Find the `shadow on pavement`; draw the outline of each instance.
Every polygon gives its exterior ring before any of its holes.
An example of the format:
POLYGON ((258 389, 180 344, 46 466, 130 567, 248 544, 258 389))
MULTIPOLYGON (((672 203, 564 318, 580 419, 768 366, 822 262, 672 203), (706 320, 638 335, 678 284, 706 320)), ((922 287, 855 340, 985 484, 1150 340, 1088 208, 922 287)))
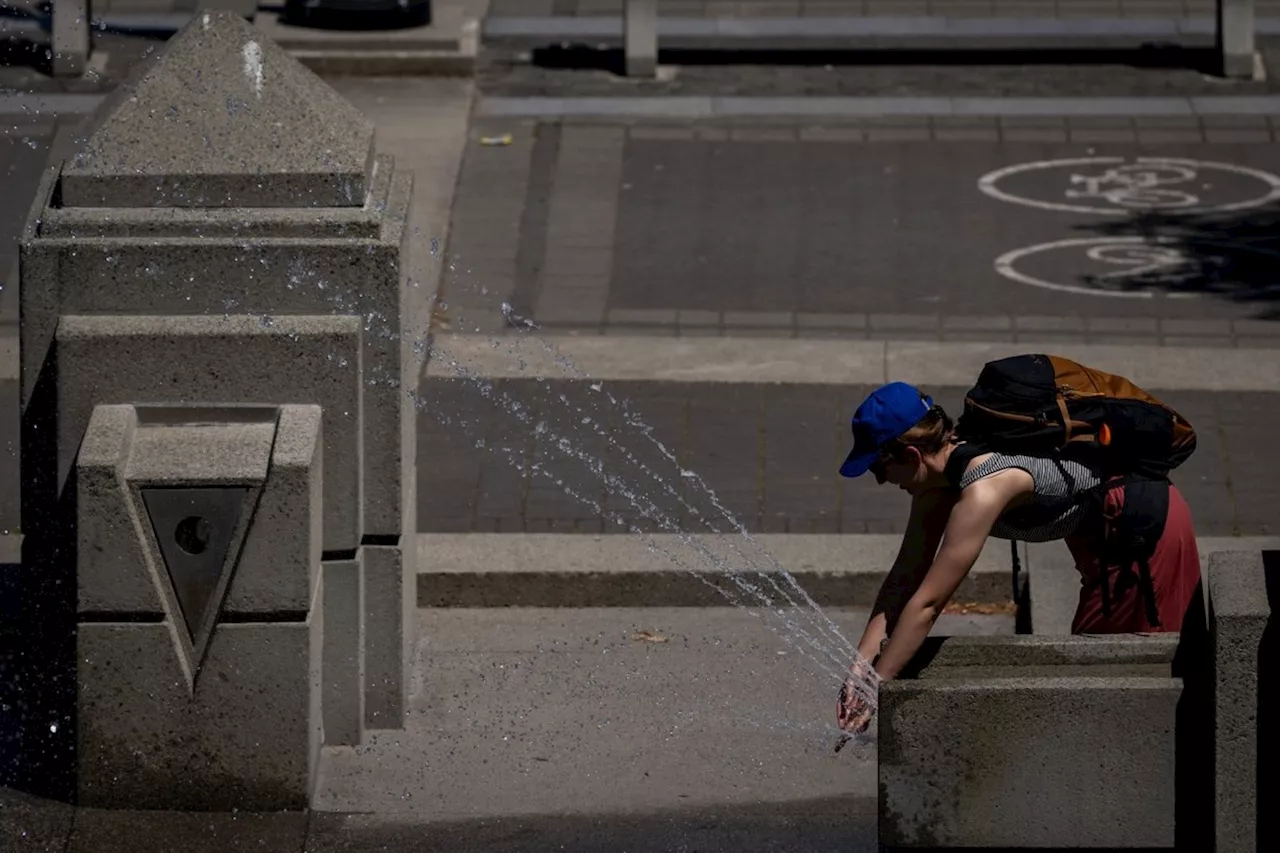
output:
MULTIPOLYGON (((904 49, 882 48, 836 49, 741 48, 726 44, 723 48, 660 48, 658 58, 659 64, 683 66, 722 66, 726 65, 880 67, 905 66, 1064 66, 1118 66, 1142 69, 1192 70, 1205 74, 1215 74, 1220 61, 1212 49, 1174 45, 1155 45, 1127 48, 1020 48, 994 49, 954 48, 904 49)), ((625 66, 623 50, 619 47, 606 47, 570 43, 533 49, 531 56, 532 65, 541 68, 607 71, 623 75, 625 66)))
POLYGON ((49 45, 22 37, 0 38, 0 67, 24 67, 31 68, 42 74, 48 75, 52 73, 52 58, 49 45))
POLYGON ((1260 307, 1256 319, 1280 320, 1280 200, 1242 210, 1185 214, 1161 213, 1141 213, 1119 220, 1093 222, 1076 228, 1087 234, 1117 241, 1106 249, 1113 256, 1108 260, 1124 267, 1122 275, 1106 274, 1084 277, 1085 283, 1098 289, 1116 291, 1148 290, 1171 295, 1207 295, 1237 303, 1254 303, 1260 307))
POLYGON ((835 797, 823 800, 711 807, 665 812, 618 815, 587 815, 507 817, 432 824, 359 815, 314 814, 306 853, 324 853, 376 851, 426 853, 514 853, 532 850, 554 850, 569 853, 598 853, 615 850, 630 853, 672 853, 679 850, 715 853, 873 853, 877 850, 874 799, 835 797))

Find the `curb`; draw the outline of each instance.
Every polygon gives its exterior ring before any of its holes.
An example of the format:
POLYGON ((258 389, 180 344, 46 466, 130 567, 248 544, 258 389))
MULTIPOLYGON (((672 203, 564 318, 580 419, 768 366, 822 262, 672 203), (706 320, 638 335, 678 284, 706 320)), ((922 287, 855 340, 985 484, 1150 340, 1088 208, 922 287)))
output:
MULTIPOLYGON (((1039 47, 1044 40, 1062 39, 1094 44, 1140 39, 1173 39, 1186 36, 1215 37, 1216 23, 1214 16, 1120 18, 1103 16, 1062 18, 1051 16, 1002 17, 951 17, 939 15, 738 18, 734 17, 699 18, 659 15, 656 30, 665 47, 685 40, 718 39, 743 47, 755 41, 783 39, 828 43, 840 39, 893 39, 880 47, 899 47, 904 40, 935 39, 945 42, 959 40, 1035 41, 1039 47)), ((625 30, 622 15, 581 17, 561 16, 490 16, 483 26, 484 38, 510 40, 565 39, 598 39, 620 42, 625 30)), ((1254 25, 1258 35, 1280 34, 1280 18, 1259 17, 1254 25)))
POLYGON ((502 339, 499 345, 486 335, 442 335, 433 342, 433 350, 423 375, 424 379, 474 378, 531 380, 541 377, 558 380, 821 384, 839 385, 874 384, 907 378, 919 385, 968 387, 989 360, 1030 352, 1050 352, 1121 374, 1150 391, 1188 390, 1280 393, 1280 348, 1217 348, 1209 347, 1018 342, 938 342, 899 340, 878 341, 731 337, 666 339, 656 345, 653 337, 545 335, 502 339))
POLYGON ((607 97, 493 96, 482 98, 477 115, 483 117, 556 119, 560 118, 668 119, 763 118, 779 119, 872 118, 903 116, 949 116, 998 117, 1050 116, 1095 117, 1262 115, 1280 115, 1280 95, 1192 95, 1119 97, 911 96, 751 96, 683 95, 663 96, 624 95, 607 97))
MULTIPOLYGON (((494 608, 505 607, 572 608, 663 607, 671 608, 735 606, 739 601, 750 606, 789 606, 776 590, 785 590, 797 596, 779 572, 746 573, 748 581, 768 592, 775 605, 766 605, 737 589, 732 582, 712 570, 693 576, 680 570, 575 572, 500 570, 478 568, 471 572, 419 573, 417 579, 417 604, 419 608, 494 608)), ((794 571, 790 573, 814 602, 824 608, 871 608, 887 572, 882 568, 839 572, 794 571)), ((953 598, 965 610, 975 607, 996 609, 1002 614, 1011 604, 1009 568, 975 567, 953 598)))
MULTIPOLYGON (((721 573, 705 567, 691 573, 646 546, 646 540, 687 565, 697 565, 701 549, 725 555, 736 547, 762 568, 770 563, 764 553, 786 568, 807 595, 822 608, 871 608, 902 538, 893 534, 759 534, 751 536, 655 534, 650 536, 570 534, 463 533, 418 535, 417 607, 422 608, 503 608, 725 607, 740 603, 770 608, 790 606, 780 591, 787 592, 797 607, 806 603, 775 568, 741 573, 745 579, 769 595, 766 603, 741 590, 721 573)), ((1039 615, 1038 633, 1068 633, 1080 585, 1065 545, 1054 543, 1020 543, 1024 577, 1031 578, 1033 620, 1039 615)), ((1011 566, 1007 541, 991 539, 953 598, 948 613, 1012 614, 1011 566)), ((1199 537, 1201 564, 1217 551, 1280 549, 1280 537, 1199 537)))
MULTIPOLYGON (((768 556, 783 565, 819 607, 871 607, 901 541, 898 535, 759 534, 754 536, 654 534, 650 536, 566 534, 461 534, 419 534, 417 601, 420 608, 465 608, 526 607, 557 608, 620 607, 732 607, 736 601, 765 606, 788 606, 781 590, 802 605, 804 599, 782 576, 768 556), (733 557, 735 549, 741 552, 737 565, 748 562, 762 569, 742 572, 742 578, 768 595, 766 603, 739 588, 721 572, 707 566, 700 551, 733 557), (690 572, 673 563, 672 556, 685 565, 699 567, 690 572), (645 542, 650 541, 665 554, 650 550, 645 542)), ((1010 563, 1007 543, 995 542, 988 547, 953 599, 968 605, 1004 607, 1010 603, 1010 563)))

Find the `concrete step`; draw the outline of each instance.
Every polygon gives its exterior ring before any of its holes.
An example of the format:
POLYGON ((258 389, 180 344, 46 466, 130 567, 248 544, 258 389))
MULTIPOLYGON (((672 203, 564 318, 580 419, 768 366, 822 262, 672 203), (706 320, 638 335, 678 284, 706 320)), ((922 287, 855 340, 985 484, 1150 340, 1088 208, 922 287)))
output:
MULTIPOLYGON (((900 545, 899 535, 849 534, 683 534, 442 533, 419 535, 417 594, 420 608, 722 607, 743 604, 764 608, 806 606, 806 597, 821 607, 870 607, 900 545), (796 580, 798 590, 782 575, 783 568, 796 580)), ((1068 633, 1080 586, 1070 556, 1062 542, 1022 546, 1022 558, 1031 578, 1037 632, 1068 633)), ((954 613, 1013 614, 1010 551, 1005 541, 991 539, 952 601, 954 613)), ((1202 562, 1214 551, 1278 548, 1280 537, 1200 537, 1202 562)))

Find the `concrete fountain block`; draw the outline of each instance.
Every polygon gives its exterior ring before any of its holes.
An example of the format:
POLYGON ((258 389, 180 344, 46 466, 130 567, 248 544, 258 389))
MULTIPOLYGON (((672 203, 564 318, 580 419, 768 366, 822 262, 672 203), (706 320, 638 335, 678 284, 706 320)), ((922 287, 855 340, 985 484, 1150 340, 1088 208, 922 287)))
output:
POLYGON ((341 96, 242 17, 224 10, 200 13, 119 88, 91 116, 86 144, 62 169, 62 195, 65 206, 117 208, 140 207, 346 207, 363 205, 374 147, 374 124, 341 96))
POLYGON ((327 561, 322 566, 324 591, 325 629, 323 653, 323 683, 322 698, 325 744, 329 746, 352 746, 362 743, 364 729, 366 684, 365 671, 366 652, 362 548, 354 559, 327 561))
MULTIPOLYGON (((421 344, 403 310, 417 289, 407 280, 401 262, 412 184, 410 176, 395 172, 390 158, 379 158, 374 188, 360 216, 377 216, 378 230, 375 237, 261 237, 255 230, 259 211, 241 210, 249 237, 205 237, 192 222, 169 225, 163 242, 115 231, 111 237, 46 236, 41 216, 53 199, 54 184, 48 179, 41 192, 50 194, 33 206, 21 246, 23 318, 22 362, 24 406, 46 364, 59 316, 173 315, 223 317, 229 314, 276 319, 278 327, 288 316, 356 316, 365 328, 362 341, 364 419, 363 530, 368 535, 397 535, 417 522, 405 507, 416 441, 415 393, 421 344), (386 438, 401 434, 399 443, 386 438)), ((275 212, 265 231, 272 235, 280 217, 275 212)), ((140 222, 177 218, 165 213, 140 222)))
POLYGON ((254 515, 254 533, 246 539, 241 558, 243 570, 237 573, 229 589, 223 610, 238 615, 306 611, 320 570, 323 538, 323 410, 318 406, 282 406, 276 426, 270 461, 270 476, 266 478, 254 515))
POLYGON ((54 77, 80 77, 86 70, 92 47, 93 36, 90 0, 59 0, 52 4, 51 41, 51 70, 54 77))
POLYGON ((1169 676, 1176 641, 1165 638, 1069 638, 1021 636, 931 641, 922 669, 881 686, 878 737, 880 840, 885 849, 952 847, 1003 848, 1066 848, 1173 847, 1175 835, 1175 725, 1183 681, 1169 676))
POLYGON ((149 529, 146 511, 128 486, 135 481, 201 485, 220 482, 263 484, 252 509, 254 535, 246 538, 241 560, 246 569, 235 573, 223 609, 236 614, 303 612, 308 607, 321 557, 322 467, 319 406, 248 407, 217 410, 109 405, 95 407, 77 458, 78 600, 81 613, 145 612, 154 602, 154 582, 146 569, 150 541, 137 535, 149 529))
POLYGON ((305 809, 309 804, 322 736, 320 716, 322 609, 313 606, 308 622, 296 623, 221 624, 215 629, 193 693, 178 662, 168 624, 81 623, 77 636, 79 696, 78 706, 79 805, 92 807, 208 811, 305 809))
POLYGON ((1266 790, 1274 793, 1271 764, 1265 758, 1268 740, 1273 744, 1280 735, 1280 717, 1273 704, 1266 704, 1260 682, 1275 679, 1274 641, 1268 632, 1273 616, 1273 601, 1280 593, 1280 553, 1244 552, 1219 552, 1211 556, 1208 569, 1214 705, 1214 819, 1217 853, 1247 853, 1274 848, 1276 826, 1262 801, 1266 790), (1259 841, 1270 837, 1270 844, 1259 841))
POLYGON ((94 408, 77 463, 79 607, 76 632, 78 775, 79 805, 111 808, 222 810, 298 809, 308 807, 322 739, 323 581, 319 574, 320 408, 314 405, 170 406, 103 405, 94 408), (205 534, 182 533, 186 523, 199 519, 205 534))
POLYGON ((359 318, 285 316, 266 326, 254 317, 98 317, 64 316, 58 328, 59 483, 65 481, 96 405, 145 403, 159 405, 277 404, 283 402, 315 404, 322 408, 324 501, 323 550, 355 550, 363 536, 360 528, 362 435, 361 328, 359 318))
POLYGON ((416 599, 416 551, 411 537, 404 537, 407 546, 366 546, 361 549, 364 569, 365 715, 365 727, 371 729, 397 729, 403 727, 407 709, 413 654, 416 599))

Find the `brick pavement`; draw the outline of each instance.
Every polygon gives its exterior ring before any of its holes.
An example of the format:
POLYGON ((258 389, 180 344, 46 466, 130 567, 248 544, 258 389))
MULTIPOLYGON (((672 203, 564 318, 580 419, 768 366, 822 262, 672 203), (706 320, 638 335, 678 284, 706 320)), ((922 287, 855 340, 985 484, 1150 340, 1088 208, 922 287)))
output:
MULTIPOLYGON (((624 334, 887 338, 939 340, 1054 340, 1161 345, 1274 346, 1280 339, 1271 286, 1278 206, 1275 200, 1236 211, 1154 219, 1146 215, 1114 215, 1117 208, 1065 213, 991 198, 978 189, 979 178, 1010 165, 1082 157, 1114 157, 1131 165, 1135 156, 1186 158, 1260 170, 1264 177, 1209 168, 1191 182, 1207 207, 1264 198, 1280 163, 1274 147, 1280 116, 947 118, 923 116, 861 121, 636 123, 477 120, 472 140, 511 131, 510 147, 470 146, 460 182, 445 290, 452 330, 495 332, 506 327, 496 307, 504 300, 549 329, 624 334), (1148 298, 1105 298, 1062 288, 1116 289, 1106 274, 1126 271, 1111 249, 1152 234, 1171 240, 1186 262, 1148 298), (996 259, 1033 245, 1041 248, 997 270, 996 259), (1061 239, 1097 242, 1054 248, 1061 239), (1164 298, 1174 291, 1200 298, 1164 298), (1100 245, 1111 255, 1089 255, 1100 245)), ((1026 199, 1061 202, 1086 167, 1014 174, 998 187, 1026 199)), ((1152 282, 1140 276, 1130 281, 1144 289, 1152 282)))
MULTIPOLYGON (((662 529, 636 507, 684 532, 723 531, 732 528, 703 486, 680 471, 694 471, 736 520, 752 531, 779 533, 899 533, 906 518, 907 496, 868 479, 845 480, 836 471, 849 445, 848 417, 872 386, 795 386, 741 383, 606 382, 599 392, 578 381, 493 380, 486 398, 475 380, 427 379, 421 390, 419 530, 423 532, 618 532, 612 513, 652 531, 662 529), (583 498, 575 498, 538 471, 548 471, 583 498), (642 431, 646 426, 676 461, 671 461, 642 431)), ((1273 509, 1280 500, 1280 467, 1264 453, 1280 412, 1280 393, 1168 392, 1159 395, 1189 418, 1199 432, 1199 449, 1174 477, 1192 507, 1201 536, 1270 535, 1280 532, 1273 509)), ((964 387, 927 388, 951 412, 958 412, 964 387)))

